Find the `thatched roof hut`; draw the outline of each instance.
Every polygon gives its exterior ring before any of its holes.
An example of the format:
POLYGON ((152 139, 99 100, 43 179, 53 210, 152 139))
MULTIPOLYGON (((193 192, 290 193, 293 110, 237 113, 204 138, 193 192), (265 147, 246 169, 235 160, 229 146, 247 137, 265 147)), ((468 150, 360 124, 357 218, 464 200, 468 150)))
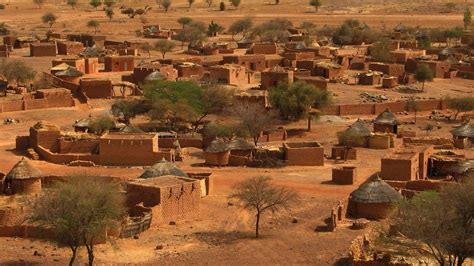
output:
POLYGON ((464 137, 470 138, 474 138, 474 124, 472 123, 466 123, 462 125, 451 130, 451 132, 455 137, 459 137, 466 138, 464 137))
POLYGON ((59 131, 59 128, 55 125, 47 121, 41 120, 37 122, 32 128, 38 131, 59 131))
POLYGON ((188 175, 178 167, 174 164, 163 159, 161 162, 155 164, 146 170, 139 178, 145 179, 171 175, 171 176, 188 177, 188 175))
POLYGON ((21 160, 15 164, 15 165, 6 176, 5 179, 8 180, 20 180, 36 178, 40 178, 42 175, 41 171, 39 171, 36 167, 32 166, 30 162, 24 158, 21 159, 23 160, 21 160))
POLYGON ((257 147, 254 144, 249 142, 244 139, 240 138, 238 138, 231 140, 227 145, 227 147, 231 150, 240 150, 244 151, 253 150, 257 147))
POLYGON ((158 71, 155 71, 149 74, 149 75, 145 77, 145 81, 156 81, 165 80, 167 79, 166 75, 158 71))
POLYGON ((216 139, 212 141, 205 151, 207 153, 222 153, 230 150, 230 149, 227 144, 222 139, 216 138, 216 139))
POLYGON ((55 73, 54 75, 60 77, 79 77, 83 76, 83 73, 76 68, 74 67, 69 67, 68 69, 61 71, 55 73))
POLYGON ((370 136, 371 134, 371 132, 369 128, 367 127, 365 122, 360 119, 358 119, 358 120, 351 125, 350 125, 348 129, 346 129, 346 132, 349 132, 355 135, 355 136, 366 137, 370 136))
POLYGON ((144 133, 144 131, 139 128, 129 124, 130 125, 127 125, 120 130, 120 132, 125 133, 144 133))
POLYGON ((370 181, 362 185, 357 189, 350 194, 350 200, 359 203, 395 203, 401 200, 402 198, 401 194, 377 176, 377 177, 370 181))
POLYGON ((401 123, 395 115, 394 115, 388 108, 381 113, 380 113, 374 121, 374 124, 383 125, 400 125, 401 123))

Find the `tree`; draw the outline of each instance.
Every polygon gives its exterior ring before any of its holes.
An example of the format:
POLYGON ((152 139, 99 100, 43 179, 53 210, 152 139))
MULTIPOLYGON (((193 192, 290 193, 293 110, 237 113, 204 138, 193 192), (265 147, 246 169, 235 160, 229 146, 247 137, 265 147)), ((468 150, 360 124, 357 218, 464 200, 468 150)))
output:
POLYGON ((33 0, 33 3, 37 5, 38 5, 38 6, 41 10, 42 6, 46 3, 46 0, 33 0))
POLYGON ((216 36, 220 33, 224 31, 224 26, 223 28, 220 24, 213 22, 215 21, 211 21, 211 22, 208 26, 208 28, 207 35, 211 37, 215 37, 216 36))
POLYGON ((111 8, 115 5, 115 0, 104 0, 103 3, 106 7, 111 8))
POLYGON ((365 137, 361 137, 360 135, 349 129, 344 131, 340 132, 337 133, 338 141, 339 145, 344 145, 345 148, 344 153, 344 158, 346 161, 348 156, 349 150, 353 147, 362 147, 366 145, 367 141, 365 137))
POLYGON ((304 31, 307 35, 311 35, 316 34, 316 25, 313 23, 308 21, 304 21, 300 24, 300 28, 304 30, 304 31))
POLYGON ((241 3, 241 0, 229 0, 232 6, 234 6, 234 8, 238 8, 241 3))
POLYGON ((454 183, 443 187, 439 193, 430 191, 418 193, 412 199, 401 201, 399 208, 399 215, 393 219, 394 223, 402 234, 401 237, 409 241, 403 241, 403 249, 407 249, 407 245, 412 246, 418 251, 423 254, 429 254, 438 261, 439 265, 456 265, 461 266, 466 258, 474 256, 474 251, 472 248, 474 245, 474 195, 472 192, 474 188, 474 183, 471 177, 463 183, 454 183))
POLYGON ((91 0, 89 4, 90 5, 95 8, 96 11, 98 7, 102 5, 102 4, 101 0, 91 0))
POLYGON ((97 135, 101 135, 110 130, 111 129, 115 128, 115 124, 114 120, 107 116, 104 116, 91 120, 89 126, 92 132, 97 135))
POLYGON ((175 42, 163 39, 158 41, 155 44, 155 49, 161 52, 164 60, 165 58, 165 54, 173 50, 175 46, 175 42))
POLYGON ((125 214, 124 199, 119 185, 112 183, 90 178, 70 178, 65 182, 58 182, 54 186, 48 193, 42 193, 33 204, 32 213, 30 219, 51 229, 55 236, 55 241, 59 244, 66 244, 71 250, 72 254, 69 265, 73 265, 76 257, 77 251, 80 246, 85 245, 88 253, 88 259, 89 265, 92 265, 94 260, 94 243, 97 238, 103 235, 105 231, 109 228, 117 225, 125 214))
POLYGON ((271 183, 271 178, 262 176, 250 178, 237 184, 234 189, 235 191, 230 197, 238 200, 245 209, 255 212, 256 221, 255 224, 255 235, 257 239, 259 236, 259 224, 262 215, 268 211, 275 213, 281 210, 290 209, 292 205, 298 201, 299 197, 297 193, 286 188, 276 186, 271 183))
POLYGON ((192 21, 192 18, 186 17, 182 17, 177 20, 177 22, 181 25, 182 25, 183 30, 185 27, 186 26, 192 23, 193 19, 192 21))
POLYGON ((0 35, 8 35, 10 32, 11 31, 7 28, 9 28, 6 24, 2 22, 1 24, 0 22, 0 35))
POLYGON ((191 8, 193 4, 195 1, 196 0, 187 0, 188 4, 189 4, 189 8, 191 8))
POLYGON ((203 119, 210 114, 219 114, 224 112, 226 108, 232 105, 234 93, 234 90, 222 86, 211 84, 202 86, 202 94, 201 98, 202 106, 202 112, 200 117, 193 123, 196 130, 203 119))
POLYGON ((49 27, 52 28, 53 24, 56 22, 57 18, 58 17, 51 12, 49 12, 45 14, 42 17, 43 24, 44 23, 49 24, 49 27))
POLYGON ((472 22, 472 12, 470 7, 467 7, 465 10, 463 18, 464 26, 465 29, 468 29, 469 25, 470 26, 472 22))
POLYGON ((213 0, 207 0, 205 1, 209 8, 213 5, 213 0))
POLYGON ((163 0, 161 1, 161 5, 165 10, 165 12, 169 12, 168 11, 172 3, 171 0, 163 0))
POLYGON ((109 22, 110 20, 111 22, 114 15, 114 13, 113 8, 109 7, 105 9, 106 16, 109 18, 109 22))
POLYGON ((181 41, 182 45, 182 49, 184 49, 184 42, 188 42, 191 47, 200 47, 206 39, 207 37, 207 28, 205 24, 201 22, 192 22, 185 28, 178 31, 176 38, 177 40, 181 41))
POLYGON ((111 111, 112 115, 122 120, 126 125, 130 124, 130 120, 141 114, 146 114, 150 109, 149 105, 145 101, 137 100, 118 100, 113 103, 111 107, 111 111))
POLYGON ((410 97, 406 104, 407 111, 414 112, 414 121, 416 125, 417 117, 417 112, 420 111, 420 105, 418 101, 417 102, 415 97, 410 97))
POLYGON ((207 124, 203 127, 202 132, 203 137, 205 137, 211 139, 220 138, 225 140, 226 141, 230 141, 232 138, 237 137, 245 137, 247 136, 245 131, 243 131, 239 124, 226 124, 212 123, 212 122, 207 124))
POLYGON ((312 106, 316 106, 321 111, 331 103, 331 98, 329 93, 314 86, 301 81, 298 81, 291 84, 285 82, 281 82, 275 87, 270 88, 269 93, 269 98, 273 108, 277 109, 283 119, 297 121, 307 116, 312 106))
POLYGON ((456 110, 455 117, 454 115, 454 120, 456 120, 459 113, 464 112, 473 111, 474 109, 474 97, 470 96, 466 96, 468 97, 457 98, 453 98, 447 99, 448 108, 456 110))
POLYGON ((74 9, 77 4, 77 0, 67 0, 67 5, 71 6, 73 10, 74 10, 74 9))
POLYGON ((225 11, 226 7, 226 6, 224 2, 220 2, 219 6, 219 10, 221 11, 225 11))
POLYGON ((242 34, 242 38, 245 38, 251 30, 253 26, 253 22, 251 18, 247 17, 248 18, 239 19, 232 23, 230 26, 228 31, 232 34, 232 37, 233 39, 236 34, 242 34))
POLYGON ((309 5, 310 3, 310 6, 314 7, 316 12, 317 13, 319 9, 319 8, 322 4, 320 0, 310 0, 309 5))
POLYGON ((100 23, 96 20, 89 20, 87 24, 87 27, 92 28, 94 28, 94 34, 97 34, 97 29, 100 25, 100 23))
POLYGON ((452 2, 449 2, 445 4, 445 5, 447 9, 448 13, 450 13, 456 8, 456 4, 452 2))
POLYGON ((371 58, 373 61, 384 62, 390 62, 391 60, 390 53, 390 49, 389 47, 390 43, 388 39, 384 38, 380 40, 380 41, 375 43, 371 46, 370 51, 371 58))
POLYGON ((428 134, 434 130, 434 125, 430 123, 427 123, 429 124, 424 124, 426 125, 422 126, 422 129, 426 131, 427 135, 428 134))
POLYGON ((15 80, 18 87, 21 83, 25 83, 29 81, 34 80, 36 74, 34 70, 27 64, 23 61, 18 60, 14 59, 15 60, 4 61, 0 61, 0 74, 4 76, 9 81, 15 80))
POLYGON ((275 122, 275 114, 270 110, 266 110, 262 105, 256 104, 243 104, 235 106, 233 112, 239 120, 240 127, 250 136, 253 138, 255 146, 257 145, 262 132, 271 130, 275 122))
POLYGON ((294 27, 293 26, 292 22, 286 19, 277 18, 263 23, 253 29, 252 36, 259 36, 260 41, 271 42, 286 42, 289 36, 288 28, 294 27))
POLYGON ((154 48, 153 46, 148 43, 144 43, 140 48, 144 51, 148 53, 148 57, 151 58, 151 52, 154 48))
POLYGON ((426 81, 432 81, 433 79, 433 72, 430 67, 426 64, 419 64, 415 72, 415 78, 418 82, 422 82, 422 91, 424 91, 424 86, 426 81))

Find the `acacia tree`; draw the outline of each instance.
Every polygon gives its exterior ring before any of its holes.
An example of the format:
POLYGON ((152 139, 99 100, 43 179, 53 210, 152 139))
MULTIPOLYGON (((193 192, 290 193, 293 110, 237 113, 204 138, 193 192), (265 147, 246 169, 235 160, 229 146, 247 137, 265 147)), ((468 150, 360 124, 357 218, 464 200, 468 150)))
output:
POLYGON ((456 120, 458 116, 461 112, 465 112, 472 111, 474 110, 474 97, 465 97, 461 98, 452 98, 447 100, 448 106, 451 109, 456 110, 455 117, 454 115, 454 120, 456 120))
POLYGON ((181 41, 182 47, 183 50, 184 48, 184 42, 188 42, 191 47, 197 47, 201 46, 206 39, 207 37, 206 30, 207 32, 206 26, 204 23, 200 22, 193 22, 189 24, 188 25, 188 26, 178 31, 176 38, 177 40, 181 41))
POLYGON ((241 2, 241 0, 230 0, 231 5, 235 7, 233 8, 238 8, 240 6, 241 2))
POLYGON ((145 43, 140 47, 143 51, 147 52, 149 58, 151 58, 151 52, 154 48, 151 44, 147 43, 145 43))
POLYGON ((233 40, 234 38, 234 36, 238 34, 242 34, 242 38, 243 38, 247 37, 253 26, 253 22, 251 18, 247 17, 248 18, 239 19, 232 23, 229 28, 229 31, 232 35, 233 40))
POLYGON ((105 13, 106 15, 109 19, 109 21, 112 21, 112 19, 114 15, 114 13, 113 8, 109 7, 105 9, 105 13))
POLYGON ((186 17, 182 17, 177 20, 177 21, 181 26, 182 24, 182 29, 183 29, 188 25, 192 23, 192 18, 186 17))
POLYGON ((164 9, 166 13, 168 12, 169 8, 170 8, 172 3, 171 0, 162 0, 161 3, 161 5, 164 9))
POLYGON ((78 0, 67 0, 67 5, 71 6, 72 10, 73 8, 73 11, 78 2, 76 1, 78 0))
POLYGON ((173 50, 175 46, 175 42, 163 39, 161 40, 157 41, 154 48, 157 50, 161 52, 163 59, 165 59, 165 54, 173 50))
POLYGON ((98 8, 98 7, 102 5, 102 4, 101 0, 91 0, 89 4, 90 5, 95 8, 96 12, 98 8))
POLYGON ((34 70, 27 64, 23 61, 17 60, 11 60, 7 61, 3 60, 4 61, 0 61, 0 74, 4 76, 7 80, 11 81, 15 80, 18 87, 22 82, 23 84, 30 81, 34 80, 36 74, 34 70))
POLYGON ((211 22, 208 26, 207 35, 211 37, 215 37, 216 36, 220 33, 224 31, 224 26, 223 28, 220 24, 213 22, 215 21, 211 21, 211 22))
POLYGON ((262 132, 271 130, 275 123, 275 114, 271 110, 267 110, 259 104, 253 103, 255 104, 241 104, 234 107, 233 112, 239 120, 240 127, 250 136, 253 138, 255 146, 257 145, 262 132))
POLYGON ((474 256, 474 208, 474 182, 471 178, 467 178, 464 183, 455 183, 445 186, 439 193, 435 192, 422 192, 416 195, 412 199, 401 201, 399 208, 399 215, 393 220, 403 237, 412 242, 403 241, 403 245, 405 250, 408 244, 421 253, 430 255, 436 259, 440 265, 456 265, 461 266, 467 258, 474 256))
POLYGON ((38 6, 41 10, 42 6, 46 3, 46 0, 33 0, 33 3, 37 5, 38 5, 38 6))
POLYGON ((419 110, 420 112, 420 105, 418 101, 417 102, 415 97, 410 97, 406 104, 407 111, 414 112, 414 121, 416 125, 417 119, 417 114, 419 110))
POLYGON ((310 6, 314 7, 316 12, 316 14, 319 10, 319 8, 322 4, 320 0, 310 0, 309 5, 310 3, 310 6))
POLYGON ((49 24, 50 30, 56 21, 58 17, 51 12, 48 12, 42 16, 42 22, 46 24, 49 24))
POLYGON ((418 65, 414 76, 417 81, 422 83, 422 91, 424 91, 425 82, 428 81, 432 81, 433 79, 433 72, 430 67, 426 64, 422 64, 418 65))
POLYGON ((205 1, 209 8, 213 5, 213 0, 207 0, 205 1))
POLYGON ((47 193, 43 193, 33 204, 32 208, 31 221, 37 222, 49 228, 54 232, 55 240, 58 244, 66 244, 71 250, 72 254, 70 260, 69 265, 73 265, 76 258, 77 251, 80 246, 85 246, 88 253, 88 263, 92 266, 94 259, 94 244, 97 238, 103 235, 107 228, 117 225, 125 213, 124 200, 118 185, 113 183, 97 180, 99 179, 73 177, 66 182, 59 182, 47 193))
POLYGON ((95 20, 89 20, 87 24, 87 27, 92 28, 94 28, 94 34, 97 34, 97 29, 100 25, 99 21, 95 20))
POLYGON ((111 107, 111 111, 112 115, 122 120, 125 124, 130 125, 130 120, 141 114, 145 114, 149 111, 150 107, 145 101, 137 100, 118 100, 113 103, 111 107))
POLYGON ((285 209, 287 210, 291 208, 293 204, 299 200, 299 197, 297 193, 286 188, 273 185, 270 177, 260 176, 258 177, 249 178, 237 184, 234 189, 235 191, 230 197, 238 200, 245 209, 255 212, 256 221, 255 224, 255 235, 257 239, 259 236, 259 227, 261 216, 268 211, 270 211, 274 213, 285 209))

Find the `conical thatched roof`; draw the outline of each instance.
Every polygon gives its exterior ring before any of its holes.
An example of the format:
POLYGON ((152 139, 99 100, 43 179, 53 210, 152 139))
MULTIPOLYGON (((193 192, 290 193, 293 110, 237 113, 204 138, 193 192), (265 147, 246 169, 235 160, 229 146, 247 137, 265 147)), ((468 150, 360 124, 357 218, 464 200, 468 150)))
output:
POLYGON ((91 122, 91 118, 87 118, 79 120, 73 124, 73 127, 87 128, 89 127, 91 122))
POLYGON ((216 139, 212 141, 205 151, 205 152, 210 153, 219 153, 224 152, 229 150, 229 148, 227 144, 221 139, 216 138, 216 139))
POLYGON ((55 66, 50 69, 52 71, 62 71, 66 70, 70 67, 69 65, 65 63, 61 63, 61 64, 55 66))
POLYGON ((450 47, 447 47, 443 49, 437 54, 440 55, 453 55, 455 53, 454 49, 450 47))
POLYGON ((396 32, 403 32, 407 29, 406 28, 402 23, 400 23, 396 26, 395 26, 393 30, 396 32))
POLYGON ((364 137, 370 136, 371 135, 371 131, 361 119, 358 119, 356 122, 349 126, 349 127, 346 131, 346 132, 350 132, 357 136, 364 137))
POLYGON ((253 150, 256 148, 254 144, 247 141, 241 138, 237 138, 232 140, 227 144, 227 147, 231 150, 253 150))
POLYGON ((450 55, 447 59, 446 61, 450 64, 453 65, 459 64, 460 63, 454 56, 450 55))
POLYGON ((55 75, 55 76, 62 77, 78 77, 83 76, 83 73, 77 69, 73 67, 69 67, 69 68, 63 71, 56 72, 55 75))
POLYGON ((466 123, 452 130, 451 131, 452 135, 458 137, 463 137, 474 138, 474 124, 470 123, 466 123))
POLYGON ((362 185, 357 189, 350 194, 350 200, 355 202, 362 203, 395 203, 401 200, 402 198, 401 194, 377 176, 377 177, 370 181, 362 185))
POLYGON ((40 121, 39 121, 32 127, 38 131, 59 131, 59 128, 55 125, 47 121, 42 120, 40 121))
POLYGON ((306 44, 305 46, 304 42, 299 42, 295 47, 295 49, 299 50, 306 49, 306 44))
POLYGON ((243 38, 236 43, 240 44, 249 44, 254 43, 254 41, 246 37, 243 38))
POLYGON ((144 172, 139 178, 145 179, 158 177, 171 175, 174 176, 188 177, 188 175, 174 164, 163 159, 161 162, 155 164, 144 172))
POLYGON ((146 76, 145 80, 147 81, 151 81, 166 80, 166 75, 158 71, 155 71, 151 73, 147 76, 146 76))
POLYGON ((10 171, 6 176, 7 181, 8 180, 19 180, 24 179, 37 178, 41 177, 42 173, 37 169, 30 164, 29 160, 27 160, 23 158, 23 159, 18 162, 10 171))
POLYGON ((374 121, 375 124, 386 125, 399 125, 400 123, 400 122, 392 112, 388 109, 386 109, 386 110, 379 114, 375 120, 374 121))
POLYGON ((144 131, 140 129, 139 128, 132 125, 128 125, 124 127, 120 130, 120 132, 127 133, 144 133, 144 131))

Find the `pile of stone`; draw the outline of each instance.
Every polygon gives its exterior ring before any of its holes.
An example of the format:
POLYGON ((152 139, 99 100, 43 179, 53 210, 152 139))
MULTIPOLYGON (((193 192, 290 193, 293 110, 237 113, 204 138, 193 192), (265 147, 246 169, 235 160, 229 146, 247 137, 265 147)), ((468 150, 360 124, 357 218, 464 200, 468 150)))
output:
POLYGON ((363 92, 359 94, 359 98, 360 96, 363 100, 361 101, 365 103, 369 102, 378 103, 384 102, 388 100, 388 97, 384 95, 370 94, 367 92, 363 92))

